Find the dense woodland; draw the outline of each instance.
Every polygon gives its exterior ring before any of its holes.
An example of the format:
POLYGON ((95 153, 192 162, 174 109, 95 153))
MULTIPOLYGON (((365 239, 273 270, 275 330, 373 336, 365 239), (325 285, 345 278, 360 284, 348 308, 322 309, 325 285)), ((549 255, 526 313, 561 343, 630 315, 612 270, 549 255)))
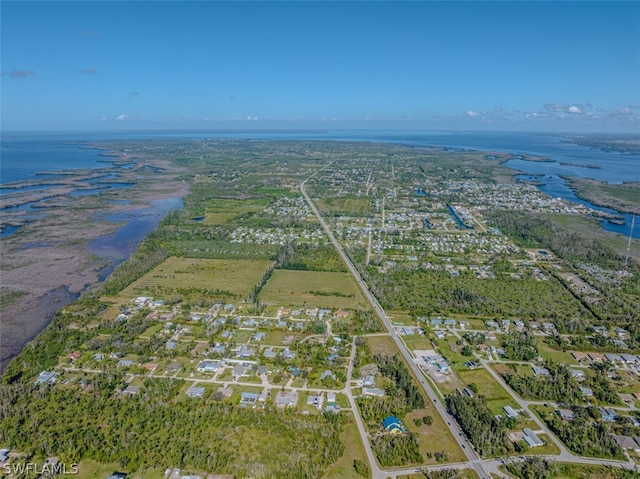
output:
POLYGON ((572 403, 582 401, 582 394, 578 387, 578 383, 572 376, 570 370, 567 366, 548 361, 543 364, 549 372, 549 376, 544 376, 522 375, 514 373, 503 374, 502 377, 509 386, 522 397, 526 399, 555 401, 562 403, 572 403))
POLYGON ((104 463, 117 462, 124 470, 135 470, 143 466, 193 468, 232 474, 242 477, 287 478, 318 478, 326 468, 341 456, 344 446, 339 439, 342 418, 333 414, 322 416, 299 416, 272 409, 262 411, 242 410, 209 400, 195 408, 189 402, 174 400, 175 385, 165 383, 146 389, 154 392, 143 397, 116 399, 109 392, 116 384, 97 384, 91 391, 81 392, 71 387, 35 388, 19 384, 0 389, 0 442, 11 444, 16 449, 38 457, 58 456, 62 461, 74 462, 81 458, 89 458, 104 463), (30 402, 20 399, 26 394, 30 395, 30 402))
MULTIPOLYGON (((596 238, 581 235, 562 229, 550 220, 538 215, 521 212, 493 211, 486 214, 487 221, 494 224, 504 233, 512 237, 522 245, 528 247, 540 247, 547 248, 571 265, 588 283, 597 284, 604 297, 604 301, 583 304, 597 319, 623 325, 632 325, 637 311, 637 298, 640 291, 640 265, 631 259, 628 264, 628 270, 633 274, 620 284, 614 283, 610 285, 593 277, 593 265, 605 270, 616 272, 622 269, 625 263, 625 258, 615 253, 612 249, 596 238)), ((555 325, 560 329, 562 323, 555 325)))
POLYGON ((592 315, 557 281, 539 281, 533 278, 515 279, 507 276, 493 279, 478 280, 473 274, 463 273, 458 277, 453 277, 444 271, 402 269, 380 274, 376 268, 370 267, 361 270, 365 279, 384 307, 393 310, 408 310, 420 315, 466 314, 475 316, 504 317, 516 317, 535 320, 543 317, 560 322, 570 322, 574 317, 586 322, 592 315), (430 288, 424 288, 424 284, 429 284, 430 288))
POLYGON ((445 397, 447 408, 456 420, 467 437, 471 440, 481 457, 493 457, 508 454, 513 451, 513 446, 507 437, 505 427, 489 410, 482 396, 470 397, 458 394, 452 394, 445 397))
POLYGON ((613 458, 624 460, 625 457, 622 450, 610 435, 606 425, 596 419, 592 413, 593 409, 579 406, 569 406, 575 416, 574 421, 563 421, 558 414, 553 413, 541 416, 547 425, 554 433, 570 450, 579 455, 596 457, 613 458))

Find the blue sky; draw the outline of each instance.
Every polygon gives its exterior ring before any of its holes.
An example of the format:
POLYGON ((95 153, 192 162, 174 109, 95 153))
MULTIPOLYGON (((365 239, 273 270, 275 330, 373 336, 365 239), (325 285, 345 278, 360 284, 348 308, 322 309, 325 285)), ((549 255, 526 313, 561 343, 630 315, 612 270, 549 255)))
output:
POLYGON ((112 2, 1 1, 2 130, 70 130, 164 128, 395 128, 638 132, 640 123, 640 1, 503 2, 397 2, 360 1, 354 2, 230 2, 110 1, 112 2))

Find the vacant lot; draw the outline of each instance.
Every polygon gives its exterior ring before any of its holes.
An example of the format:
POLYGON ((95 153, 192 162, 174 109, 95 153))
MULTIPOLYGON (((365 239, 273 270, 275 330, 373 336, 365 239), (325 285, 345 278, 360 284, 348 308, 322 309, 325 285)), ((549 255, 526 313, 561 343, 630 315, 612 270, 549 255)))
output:
POLYGON ((324 198, 316 202, 319 208, 323 213, 332 214, 341 214, 357 216, 360 215, 368 215, 372 213, 373 209, 373 203, 370 198, 354 197, 341 197, 337 198, 324 198))
POLYGON ((484 396, 488 407, 495 414, 504 414, 503 406, 509 405, 519 410, 519 406, 515 403, 509 394, 484 368, 458 371, 458 374, 465 386, 471 384, 475 384, 478 390, 478 394, 484 396))
POLYGON ((348 273, 304 271, 276 270, 267 284, 262 291, 261 296, 262 301, 268 304, 307 306, 334 308, 363 309, 367 307, 367 303, 354 280, 348 273))
POLYGON ((372 355, 380 354, 381 355, 394 355, 398 353, 398 349, 390 336, 387 335, 383 336, 371 336, 367 338, 367 342, 370 348, 372 355))
POLYGON ((246 213, 253 213, 261 211, 268 203, 267 199, 236 200, 234 199, 214 199, 209 201, 206 207, 206 211, 204 221, 205 224, 221 224, 226 222, 231 219, 246 213))
POLYGON ((181 290, 197 289, 211 291, 219 290, 229 292, 238 299, 247 296, 251 290, 259 281, 272 262, 267 260, 245 260, 201 259, 170 257, 151 271, 122 291, 119 296, 128 301, 133 297, 140 295, 148 295, 161 297, 163 293, 168 295, 177 293, 181 290))

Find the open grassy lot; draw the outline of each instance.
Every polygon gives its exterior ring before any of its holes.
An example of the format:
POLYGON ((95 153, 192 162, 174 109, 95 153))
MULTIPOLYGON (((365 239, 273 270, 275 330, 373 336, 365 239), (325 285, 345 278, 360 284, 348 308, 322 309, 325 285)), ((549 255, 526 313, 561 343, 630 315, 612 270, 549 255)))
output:
POLYGON ((367 342, 370 348, 372 355, 378 354, 387 355, 394 355, 398 353, 398 350, 390 336, 371 336, 367 338, 367 342))
MULTIPOLYGON (((80 479, 103 479, 107 477, 115 471, 122 472, 128 472, 128 469, 122 467, 116 463, 110 463, 104 464, 87 459, 84 459, 78 465, 78 474, 73 477, 80 479)), ((127 476, 133 479, 161 479, 164 477, 165 467, 157 467, 155 468, 145 468, 132 472, 127 476)))
POLYGON ((258 282, 272 262, 267 260, 202 259, 170 257, 151 271, 122 291, 117 298, 124 303, 129 303, 131 298, 142 295, 152 295, 173 294, 181 290, 198 289, 227 291, 237 298, 244 298, 258 282))
POLYGON ((426 464, 436 464, 438 463, 435 457, 435 453, 444 453, 447 457, 446 462, 459 462, 464 460, 464 455, 441 417, 429 402, 427 408, 418 410, 412 411, 406 415, 405 424, 407 428, 417 434, 420 442, 420 450, 426 464), (423 424, 416 426, 414 420, 426 416, 431 416, 434 422, 430 426, 423 424))
POLYGON ((469 384, 475 384, 478 390, 478 394, 484 396, 488 407, 495 414, 504 414, 503 407, 509 405, 518 410, 518 405, 512 400, 509 394, 485 369, 479 368, 480 369, 458 371, 458 374, 465 386, 469 384))
POLYGON ((353 466, 354 460, 359 459, 368 465, 368 461, 357 426, 352 420, 343 426, 343 430, 340 437, 342 442, 346 445, 344 453, 340 459, 324 474, 323 479, 362 479, 362 477, 356 473, 353 466))
POLYGON ((367 308, 368 304, 364 298, 353 278, 347 273, 310 271, 276 270, 262 291, 261 296, 262 301, 271 304, 323 307, 330 308, 362 309, 367 308))
POLYGON ((536 337, 536 346, 541 356, 546 360, 551 360, 555 362, 570 365, 575 365, 579 363, 571 356, 571 352, 566 351, 562 351, 551 347, 545 342, 543 337, 536 337))
POLYGON ((402 326, 411 325, 416 325, 416 320, 412 317, 405 311, 386 311, 387 315, 391 321, 395 325, 404 325, 402 326))
POLYGON ((324 198, 317 201, 318 208, 324 213, 336 213, 346 215, 358 216, 361 215, 370 215, 373 211, 373 202, 371 198, 361 197, 337 197, 333 198, 324 198))
POLYGON ((415 334, 413 335, 405 335, 401 336, 402 340, 409 349, 414 350, 425 350, 432 349, 433 347, 429 338, 425 336, 415 334))
POLYGON ((231 219, 246 213, 254 213, 262 210, 268 203, 269 199, 258 199, 256 198, 248 200, 226 199, 215 198, 211 200, 207 203, 205 217, 203 221, 206 224, 221 224, 226 222, 231 219))

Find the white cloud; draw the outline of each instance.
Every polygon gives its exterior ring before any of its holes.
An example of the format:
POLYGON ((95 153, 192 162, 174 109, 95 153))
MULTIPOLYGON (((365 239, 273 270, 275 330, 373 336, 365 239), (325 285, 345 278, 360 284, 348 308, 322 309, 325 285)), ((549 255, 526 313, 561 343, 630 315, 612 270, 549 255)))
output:
POLYGON ((575 114, 579 114, 583 113, 583 109, 580 106, 576 105, 572 105, 568 107, 566 111, 569 113, 575 114))
POLYGON ((471 110, 466 110, 466 115, 470 117, 477 117, 482 116, 481 113, 471 110))
POLYGON ((131 116, 130 116, 126 114, 122 114, 118 116, 117 115, 116 120, 121 121, 127 121, 131 119, 131 116))

